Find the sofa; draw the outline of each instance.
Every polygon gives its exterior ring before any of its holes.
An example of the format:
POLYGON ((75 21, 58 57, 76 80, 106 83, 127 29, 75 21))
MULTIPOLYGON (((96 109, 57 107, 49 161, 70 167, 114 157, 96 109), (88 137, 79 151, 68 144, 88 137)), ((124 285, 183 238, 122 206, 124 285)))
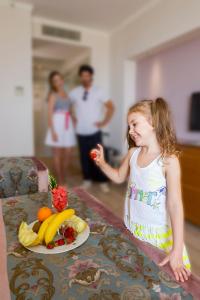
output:
POLYGON ((4 274, 6 276, 1 276, 0 285, 0 299, 5 300, 10 300, 10 297, 8 296, 10 293, 7 275, 7 260, 6 247, 7 249, 5 233, 4 222, 2 214, 2 201, 6 201, 11 199, 17 196, 23 195, 24 196, 32 194, 36 197, 44 192, 48 192, 48 169, 41 161, 34 157, 11 157, 7 158, 3 157, 5 158, 0 158, 0 255, 1 259, 0 268, 0 275, 4 274))

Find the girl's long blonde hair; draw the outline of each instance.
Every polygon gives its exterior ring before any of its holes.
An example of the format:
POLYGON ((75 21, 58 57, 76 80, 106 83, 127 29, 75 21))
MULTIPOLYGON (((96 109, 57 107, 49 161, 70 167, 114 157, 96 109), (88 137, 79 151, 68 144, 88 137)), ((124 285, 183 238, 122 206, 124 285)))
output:
MULTIPOLYGON (((151 123, 155 130, 157 140, 160 146, 161 150, 161 156, 164 157, 172 155, 179 156, 179 151, 177 148, 177 141, 174 129, 171 118, 171 114, 167 103, 164 99, 160 98, 155 99, 157 100, 143 100, 138 102, 131 107, 128 112, 128 115, 134 112, 138 112, 144 115, 147 119, 151 121, 151 123)), ((129 134, 129 128, 127 134, 127 138, 129 149, 136 146, 135 142, 131 138, 129 134)))

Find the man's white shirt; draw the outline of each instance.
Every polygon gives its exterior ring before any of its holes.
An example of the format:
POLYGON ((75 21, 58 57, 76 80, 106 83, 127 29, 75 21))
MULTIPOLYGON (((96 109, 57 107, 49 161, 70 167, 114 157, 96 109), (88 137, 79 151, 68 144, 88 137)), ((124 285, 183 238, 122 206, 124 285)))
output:
POLYGON ((102 89, 96 86, 92 86, 88 91, 87 98, 86 100, 83 99, 84 97, 85 90, 83 86, 78 86, 78 87, 71 91, 69 95, 71 103, 72 103, 74 108, 77 121, 76 128, 76 130, 77 134, 84 135, 90 135, 94 134, 99 131, 99 129, 95 124, 96 122, 100 122, 103 120, 104 114, 104 105, 109 99, 104 93, 102 89))

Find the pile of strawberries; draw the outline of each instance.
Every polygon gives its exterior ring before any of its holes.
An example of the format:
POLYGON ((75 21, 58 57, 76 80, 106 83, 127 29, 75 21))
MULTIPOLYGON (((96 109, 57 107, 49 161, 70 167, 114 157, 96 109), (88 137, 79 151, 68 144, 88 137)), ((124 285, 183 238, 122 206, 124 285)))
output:
MULTIPOLYGON (((60 212, 67 208, 68 202, 67 192, 66 189, 62 187, 57 185, 55 178, 51 175, 49 175, 49 185, 52 195, 52 203, 55 209, 59 212, 60 212)), ((71 227, 61 227, 59 231, 59 232, 62 236, 63 237, 55 241, 50 242, 46 247, 49 249, 53 249, 55 247, 62 246, 66 244, 70 244, 74 242, 76 238, 77 234, 77 232, 71 227)))
POLYGON ((62 187, 58 186, 58 187, 53 188, 51 192, 52 192, 53 199, 52 202, 53 206, 55 207, 58 212, 60 212, 66 208, 68 203, 67 195, 67 191, 62 187))
POLYGON ((65 244, 65 240, 63 238, 61 239, 60 239, 54 242, 55 241, 50 242, 46 247, 48 248, 46 249, 53 249, 54 247, 61 246, 65 244))
POLYGON ((63 234, 67 242, 67 244, 70 244, 74 242, 76 238, 76 234, 75 230, 71 227, 67 227, 64 231, 63 234))
POLYGON ((57 240, 50 243, 46 246, 48 250, 49 249, 53 249, 53 248, 58 246, 62 246, 66 244, 70 244, 74 242, 76 238, 77 234, 73 227, 65 227, 64 228, 60 228, 59 233, 64 237, 62 238, 57 240))

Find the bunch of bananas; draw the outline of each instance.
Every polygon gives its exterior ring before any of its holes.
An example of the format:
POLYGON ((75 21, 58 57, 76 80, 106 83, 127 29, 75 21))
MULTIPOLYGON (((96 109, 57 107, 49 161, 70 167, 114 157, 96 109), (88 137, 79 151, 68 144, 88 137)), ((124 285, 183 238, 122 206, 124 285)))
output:
POLYGON ((73 216, 75 213, 74 209, 67 209, 59 213, 56 213, 50 216, 44 221, 43 222, 40 227, 38 233, 33 232, 33 230, 24 222, 22 222, 19 228, 19 230, 18 237, 20 242, 23 246, 28 247, 35 246, 41 244, 42 244, 44 240, 46 245, 47 245, 51 242, 52 242, 57 231, 63 222, 64 222, 73 216))

